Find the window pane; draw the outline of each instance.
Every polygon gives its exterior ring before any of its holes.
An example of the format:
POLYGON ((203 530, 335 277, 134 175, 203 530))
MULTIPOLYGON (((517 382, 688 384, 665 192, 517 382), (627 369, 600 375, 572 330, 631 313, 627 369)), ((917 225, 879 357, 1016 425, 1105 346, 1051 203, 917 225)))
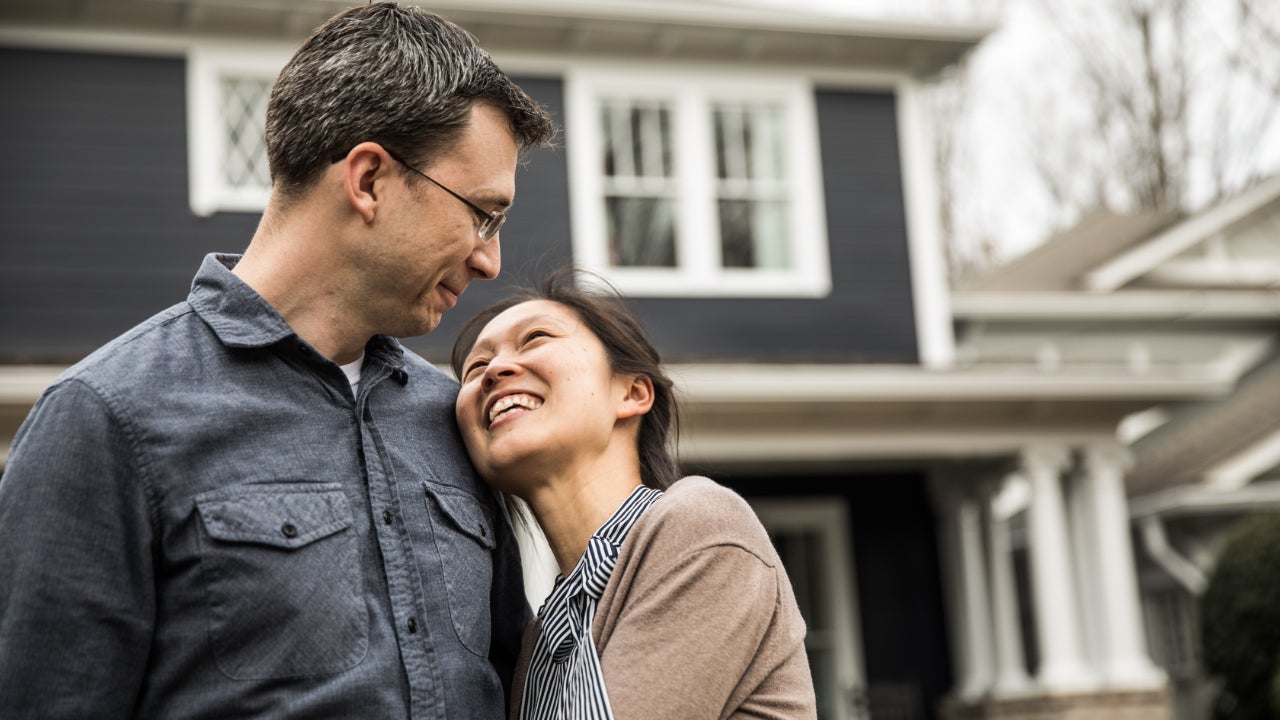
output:
POLYGON ((744 268, 785 269, 790 265, 789 249, 787 241, 786 214, 787 207, 785 202, 720 199, 719 207, 722 261, 724 267, 744 268))
POLYGON ((223 78, 222 83, 222 116, 225 122, 224 132, 227 152, 223 159, 223 178, 230 188, 265 188, 270 186, 269 172, 265 153, 264 136, 266 108, 271 88, 271 81, 255 78, 223 78))
POLYGON ((712 111, 716 157, 718 206, 721 238, 722 266, 728 268, 768 269, 783 270, 792 267, 787 222, 788 217, 787 192, 782 155, 782 108, 767 104, 718 104, 712 111))
POLYGON ((618 267, 675 267, 676 255, 673 201, 661 198, 628 197, 610 196, 605 199, 611 265, 618 267))
POLYGON ((602 135, 604 144, 602 156, 604 176, 614 178, 663 178, 672 176, 670 110, 664 103, 652 102, 645 103, 622 100, 613 100, 605 103, 601 109, 602 135))
POLYGON ((722 105, 713 109, 713 125, 716 154, 717 175, 718 179, 767 180, 777 181, 783 179, 782 149, 782 108, 772 105, 722 105))

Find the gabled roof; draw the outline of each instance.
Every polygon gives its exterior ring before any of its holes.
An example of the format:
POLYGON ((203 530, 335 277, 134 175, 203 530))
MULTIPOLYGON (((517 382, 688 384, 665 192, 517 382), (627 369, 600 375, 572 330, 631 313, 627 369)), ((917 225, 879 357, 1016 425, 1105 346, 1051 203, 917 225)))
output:
POLYGON ((1280 175, 1276 175, 1231 198, 1216 204, 1152 236, 1089 272, 1083 279, 1085 288, 1095 291, 1112 291, 1122 287, 1197 245, 1219 234, 1230 232, 1234 227, 1247 221, 1268 206, 1280 202, 1280 175))
MULTIPOLYGON (((502 52, 546 52, 633 57, 661 57, 813 63, 929 75, 957 61, 994 29, 994 24, 874 20, 802 7, 706 0, 439 0, 421 5, 467 27, 489 49, 502 52)), ((157 32, 205 36, 234 36, 240 39, 300 39, 330 16, 354 4, 349 0, 32 0, 6 0, 0 4, 0 26, 88 31, 157 32)))
POLYGON ((1274 466, 1276 438, 1280 425, 1280 355, 1275 355, 1241 379, 1232 393, 1224 399, 1199 401, 1183 408, 1168 422, 1135 442, 1132 447, 1137 463, 1128 480, 1130 494, 1140 495, 1171 487, 1202 484, 1221 490, 1235 489, 1274 466))
POLYGON ((1272 206, 1280 206, 1280 175, 1276 175, 1240 193, 1189 216, 1172 213, 1159 213, 1124 215, 1106 211, 1099 211, 1017 259, 982 276, 963 282, 958 290, 962 293, 1087 291, 1095 293, 1110 293, 1137 284, 1147 275, 1162 272, 1162 267, 1201 244, 1232 231, 1255 218, 1272 206))
POLYGON ((1129 216, 1101 209, 1077 224, 1009 263, 965 284, 963 290, 981 292, 1033 291, 1068 291, 1081 289, 1085 278, 1091 271, 1173 223, 1179 217, 1172 213, 1155 213, 1129 216))

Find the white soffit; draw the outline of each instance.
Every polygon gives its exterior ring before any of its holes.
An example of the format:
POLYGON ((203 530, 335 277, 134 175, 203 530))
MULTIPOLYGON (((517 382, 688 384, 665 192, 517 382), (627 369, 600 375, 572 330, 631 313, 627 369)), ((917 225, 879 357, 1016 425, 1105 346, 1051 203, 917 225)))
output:
POLYGON ((1097 292, 1110 292, 1155 269, 1184 251, 1256 212, 1268 204, 1280 198, 1280 175, 1277 175, 1232 198, 1217 205, 1155 236, 1086 275, 1083 283, 1087 289, 1097 292))
POLYGON ((1212 365, 1136 375, 1103 371, 1041 372, 1031 368, 962 368, 936 372, 914 366, 702 364, 669 366, 669 370, 683 397, 694 405, 796 403, 921 402, 1021 400, 1170 400, 1218 397, 1230 391, 1236 378, 1235 369, 1212 365))
POLYGON ((1176 290, 1133 290, 1104 294, 1086 294, 1068 291, 1033 292, 1019 291, 956 291, 951 294, 952 313, 957 319, 975 321, 1160 320, 1248 320, 1273 321, 1280 316, 1280 294, 1270 290, 1226 291, 1180 289, 1176 290))

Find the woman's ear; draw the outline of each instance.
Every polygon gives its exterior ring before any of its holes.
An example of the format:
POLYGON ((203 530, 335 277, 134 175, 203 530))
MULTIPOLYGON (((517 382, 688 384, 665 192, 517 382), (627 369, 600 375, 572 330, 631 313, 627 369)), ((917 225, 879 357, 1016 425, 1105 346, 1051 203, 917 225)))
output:
POLYGON ((364 142, 355 146, 341 161, 344 196, 348 204, 368 223, 373 221, 377 211, 380 189, 377 184, 387 178, 391 170, 392 160, 384 148, 374 142, 364 142))
POLYGON ((625 394, 618 408, 617 419, 623 419, 641 416, 648 413, 654 401, 654 389, 652 381, 647 375, 634 375, 621 378, 625 383, 625 394))

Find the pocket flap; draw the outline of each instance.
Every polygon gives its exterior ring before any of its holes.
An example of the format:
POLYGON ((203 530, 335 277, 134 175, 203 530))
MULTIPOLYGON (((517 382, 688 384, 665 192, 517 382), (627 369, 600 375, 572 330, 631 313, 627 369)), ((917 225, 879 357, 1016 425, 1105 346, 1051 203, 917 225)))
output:
POLYGON ((297 548, 350 527, 354 520, 346 497, 338 484, 304 485, 286 485, 237 487, 204 493, 196 497, 196 505, 209 535, 218 540, 233 542, 246 542, 291 549, 297 548))
POLYGON ((491 513, 482 501, 467 493, 451 492, 428 486, 426 491, 437 503, 445 514, 459 530, 490 550, 497 546, 491 513))

